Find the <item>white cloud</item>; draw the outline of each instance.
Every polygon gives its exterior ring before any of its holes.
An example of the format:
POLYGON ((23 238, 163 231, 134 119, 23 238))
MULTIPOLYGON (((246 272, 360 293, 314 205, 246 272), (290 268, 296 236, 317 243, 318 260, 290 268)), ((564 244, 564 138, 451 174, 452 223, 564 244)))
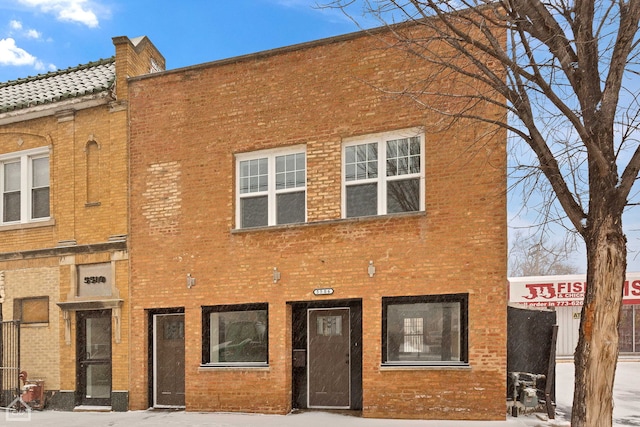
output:
POLYGON ((276 0, 276 3, 282 6, 287 7, 302 7, 308 8, 310 3, 306 0, 276 0))
POLYGON ((36 59, 33 65, 34 65, 34 69, 39 72, 41 72, 45 70, 45 66, 43 62, 40 60, 36 59))
POLYGON ((41 37, 41 33, 34 29, 30 29, 26 31, 25 35, 27 38, 34 39, 40 39, 41 37))
POLYGON ((17 47, 13 38, 6 38, 4 39, 0 39, 0 65, 10 65, 17 66, 32 65, 39 69, 42 65, 40 61, 35 57, 23 49, 17 47))
POLYGON ((22 28, 22 24, 20 21, 12 20, 10 22, 10 28, 13 30, 21 30, 22 28))
POLYGON ((31 7, 39 8, 42 12, 56 15, 58 20, 63 21, 68 21, 83 24, 91 28, 99 27, 99 21, 96 13, 92 10, 91 6, 87 0, 20 0, 20 2, 31 7))
POLYGON ((8 23, 11 30, 8 35, 11 36, 17 35, 15 36, 25 37, 29 39, 39 39, 42 37, 42 33, 34 29, 30 29, 23 31, 23 26, 22 22, 16 20, 12 20, 8 23))

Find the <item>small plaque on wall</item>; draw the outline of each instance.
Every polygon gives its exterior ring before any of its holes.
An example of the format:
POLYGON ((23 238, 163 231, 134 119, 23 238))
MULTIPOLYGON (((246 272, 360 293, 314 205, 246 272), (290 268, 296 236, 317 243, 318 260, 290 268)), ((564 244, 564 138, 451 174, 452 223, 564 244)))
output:
POLYGON ((96 296, 112 296, 112 276, 111 263, 101 263, 99 264, 94 264, 78 265, 77 268, 78 279, 77 296, 79 297, 96 296))

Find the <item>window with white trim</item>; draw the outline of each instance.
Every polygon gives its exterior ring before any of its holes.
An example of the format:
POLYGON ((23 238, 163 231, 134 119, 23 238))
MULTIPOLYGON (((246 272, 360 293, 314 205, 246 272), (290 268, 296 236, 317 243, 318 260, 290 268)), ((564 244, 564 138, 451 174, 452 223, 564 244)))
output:
POLYGON ((236 222, 239 228, 261 227, 275 225, 298 223, 306 222, 306 154, 304 145, 288 149, 264 151, 237 155, 237 213, 236 222))
POLYGON ((50 215, 49 160, 49 154, 48 149, 35 149, 0 156, 0 187, 2 191, 2 197, 0 200, 1 224, 25 223, 48 219, 50 215))
POLYGON ((343 145, 343 216, 347 218, 424 210, 424 137, 417 129, 378 134, 352 139, 343 145))

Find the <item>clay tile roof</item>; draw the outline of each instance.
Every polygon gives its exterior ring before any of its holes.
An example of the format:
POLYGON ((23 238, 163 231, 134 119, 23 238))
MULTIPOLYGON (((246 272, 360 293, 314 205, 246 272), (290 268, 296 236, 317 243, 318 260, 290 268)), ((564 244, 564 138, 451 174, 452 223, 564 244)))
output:
POLYGON ((113 57, 66 69, 11 81, 0 83, 0 113, 23 109, 35 106, 98 93, 111 89, 115 81, 115 58, 113 57))

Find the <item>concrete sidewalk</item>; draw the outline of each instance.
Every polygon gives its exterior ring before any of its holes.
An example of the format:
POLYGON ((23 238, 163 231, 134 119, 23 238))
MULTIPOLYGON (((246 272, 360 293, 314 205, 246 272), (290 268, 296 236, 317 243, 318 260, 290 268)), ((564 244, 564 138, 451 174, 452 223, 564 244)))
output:
MULTIPOLYGON (((540 414, 532 414, 513 418, 507 414, 505 400, 505 421, 437 421, 374 419, 323 412, 300 412, 287 415, 269 415, 189 412, 181 411, 170 412, 155 410, 101 413, 97 412, 77 412, 33 411, 29 413, 0 413, 0 426, 4 426, 73 427, 173 427, 177 426, 214 427, 462 427, 568 427, 572 403, 574 365, 570 362, 557 363, 556 374, 556 420, 548 421, 540 414)), ((640 362, 621 360, 618 364, 614 388, 614 426, 640 426, 640 367, 640 362)))
POLYGON ((320 412, 305 412, 286 415, 267 415, 187 412, 181 411, 172 412, 153 410, 145 411, 113 412, 104 413, 86 412, 34 411, 30 413, 13 413, 2 415, 0 419, 0 425, 18 426, 61 427, 170 427, 178 426, 205 427, 521 427, 548 426, 553 425, 532 415, 523 416, 515 418, 508 417, 503 421, 435 421, 374 419, 320 412))

